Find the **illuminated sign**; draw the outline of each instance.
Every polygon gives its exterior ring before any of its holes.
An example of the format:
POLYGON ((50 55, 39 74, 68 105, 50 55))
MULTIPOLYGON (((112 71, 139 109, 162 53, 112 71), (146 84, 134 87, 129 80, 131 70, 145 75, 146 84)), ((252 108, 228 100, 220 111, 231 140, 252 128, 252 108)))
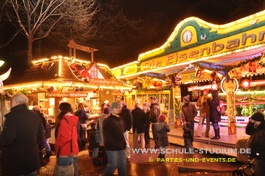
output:
POLYGON ((87 97, 88 95, 88 93, 74 93, 76 92, 70 93, 66 93, 60 92, 58 93, 47 93, 45 94, 47 98, 48 97, 68 97, 72 98, 77 97, 87 97))
POLYGON ((113 73, 118 77, 122 78, 148 72, 155 72, 156 70, 169 68, 188 64, 235 53, 261 47, 265 45, 265 11, 260 12, 250 16, 222 25, 217 25, 206 22, 198 18, 194 17, 187 18, 178 24, 168 39, 161 47, 148 51, 139 55, 138 60, 129 64, 123 65, 112 69, 113 73))
POLYGON ((221 39, 195 47, 184 50, 174 53, 159 57, 145 61, 140 62, 140 67, 141 71, 150 70, 171 65, 174 65, 180 63, 194 60, 205 57, 215 55, 233 50, 239 49, 256 44, 264 43, 265 32, 264 27, 259 27, 261 28, 254 29, 247 32, 242 33, 221 39))

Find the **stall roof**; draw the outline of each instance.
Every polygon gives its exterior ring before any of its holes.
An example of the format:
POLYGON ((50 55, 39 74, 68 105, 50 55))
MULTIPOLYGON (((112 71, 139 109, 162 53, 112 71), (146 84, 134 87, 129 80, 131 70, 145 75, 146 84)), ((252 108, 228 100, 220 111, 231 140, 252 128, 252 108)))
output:
POLYGON ((111 72, 108 66, 103 64, 93 63, 87 61, 74 58, 65 57, 59 56, 54 57, 36 60, 32 62, 32 66, 23 75, 16 79, 9 80, 5 85, 5 89, 9 89, 15 86, 16 87, 20 85, 23 86, 30 85, 33 83, 41 83, 43 87, 45 82, 64 83, 72 83, 68 85, 72 85, 74 84, 81 85, 88 85, 96 87, 100 87, 104 88, 104 86, 110 88, 122 88, 126 89, 131 87, 122 84, 111 72))

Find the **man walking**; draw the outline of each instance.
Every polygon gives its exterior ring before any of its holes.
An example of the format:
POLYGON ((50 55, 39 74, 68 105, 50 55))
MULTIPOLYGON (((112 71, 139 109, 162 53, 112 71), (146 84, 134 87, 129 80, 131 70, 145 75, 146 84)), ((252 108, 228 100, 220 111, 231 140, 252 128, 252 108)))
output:
POLYGON ((191 124, 190 127, 192 131, 192 136, 194 136, 194 118, 197 116, 198 112, 195 105, 191 103, 190 102, 190 95, 186 95, 188 96, 183 97, 183 101, 184 105, 182 107, 182 120, 184 124, 187 122, 189 122, 191 124))
POLYGON ((3 176, 18 176, 22 175, 29 176, 37 176, 37 171, 40 166, 40 162, 39 151, 37 141, 44 138, 42 123, 37 113, 32 111, 28 110, 27 106, 28 102, 28 98, 23 94, 17 94, 12 97, 11 103, 11 112, 5 115, 6 119, 3 131, 0 137, 0 146, 2 150, 2 160, 3 176))
POLYGON ((119 115, 121 111, 121 105, 117 102, 113 102, 110 107, 111 111, 111 112, 110 116, 103 121, 103 133, 105 144, 105 148, 108 161, 107 165, 104 172, 104 176, 111 176, 117 167, 118 169, 118 175, 124 176, 128 175, 126 173, 126 158, 124 152, 125 147, 126 149, 126 143, 124 138, 124 134, 125 128, 124 122, 119 115))
POLYGON ((127 107, 126 103, 123 103, 121 100, 120 104, 122 108, 120 115, 123 121, 124 121, 125 127, 124 136, 126 143, 125 155, 126 157, 127 162, 130 162, 130 151, 129 136, 129 132, 132 126, 133 120, 132 114, 130 110, 127 107))

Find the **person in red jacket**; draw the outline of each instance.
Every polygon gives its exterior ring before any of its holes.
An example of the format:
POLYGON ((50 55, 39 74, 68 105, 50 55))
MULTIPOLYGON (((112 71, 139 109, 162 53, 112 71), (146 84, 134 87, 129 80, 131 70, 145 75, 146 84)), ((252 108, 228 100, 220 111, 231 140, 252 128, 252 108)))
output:
POLYGON ((78 117, 73 115, 73 111, 70 104, 65 102, 59 105, 60 113, 58 116, 55 135, 56 135, 55 149, 57 157, 56 165, 61 166, 67 166, 71 164, 73 161, 74 169, 74 175, 76 176, 78 175, 77 158, 79 152, 78 143, 78 133, 77 131, 78 117))

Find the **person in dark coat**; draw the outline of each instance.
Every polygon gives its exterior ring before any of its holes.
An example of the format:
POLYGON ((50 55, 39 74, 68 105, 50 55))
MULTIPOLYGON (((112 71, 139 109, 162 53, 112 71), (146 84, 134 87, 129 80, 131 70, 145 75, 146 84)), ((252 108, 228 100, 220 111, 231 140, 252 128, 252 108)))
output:
MULTIPOLYGON (((44 143, 46 151, 46 156, 45 154, 44 158, 49 158, 51 155, 51 148, 49 143, 49 139, 51 136, 51 129, 50 124, 46 121, 46 117, 44 115, 41 111, 41 108, 39 106, 35 105, 32 110, 38 114, 40 116, 44 130, 44 139, 45 137, 44 143)), ((41 158, 42 160, 42 155, 41 158)))
POLYGON ((119 102, 122 108, 120 115, 123 121, 124 121, 125 127, 124 136, 126 143, 125 155, 128 163, 129 161, 130 163, 130 151, 129 136, 129 132, 131 128, 133 123, 133 119, 131 111, 128 109, 126 103, 124 103, 121 101, 119 102))
POLYGON ((137 103, 135 104, 135 108, 132 112, 133 120, 133 134, 134 148, 137 148, 138 144, 138 137, 140 137, 141 147, 141 148, 145 148, 144 130, 145 124, 145 115, 144 110, 142 110, 139 103, 137 103))
POLYGON ((86 138, 85 138, 87 126, 86 120, 88 120, 88 117, 85 110, 84 111, 84 107, 83 103, 79 103, 77 110, 75 111, 75 115, 78 116, 79 120, 78 126, 79 132, 78 140, 79 150, 81 150, 85 149, 86 143, 86 138))
POLYGON ((264 175, 265 157, 265 123, 264 116, 262 113, 258 112, 254 114, 253 114, 249 120, 249 122, 247 125, 246 130, 246 134, 251 135, 250 140, 249 146, 251 149, 251 159, 255 158, 254 162, 255 170, 255 176, 262 176, 264 175))
POLYGON ((104 171, 104 176, 111 176, 117 167, 118 169, 118 175, 125 176, 127 175, 126 166, 126 158, 124 150, 125 150, 126 146, 126 142, 124 136, 125 127, 124 122, 119 115, 121 111, 122 107, 121 106, 118 102, 113 102, 111 105, 110 110, 111 108, 111 113, 103 122, 103 132, 105 148, 106 153, 107 157, 108 163, 104 171))
POLYGON ((97 124, 93 123, 91 125, 91 130, 89 132, 89 149, 92 150, 92 154, 93 164, 96 165, 97 165, 97 161, 99 149, 100 143, 99 145, 99 141, 96 140, 97 131, 96 130, 96 125, 97 124))
POLYGON ((156 97, 152 96, 151 98, 150 96, 151 104, 149 115, 149 117, 151 124, 153 139, 155 143, 155 147, 153 148, 159 148, 158 141, 158 135, 156 130, 156 126, 158 122, 158 118, 160 114, 160 108, 156 97))
POLYGON ((145 134, 145 147, 148 148, 150 147, 150 121, 149 117, 150 109, 148 105, 148 103, 144 103, 143 105, 143 109, 145 113, 145 118, 144 116, 145 121, 144 134, 145 132, 144 136, 145 134))
POLYGON ((159 121, 157 125, 156 124, 156 128, 158 135, 158 143, 159 147, 161 147, 162 148, 158 158, 163 159, 165 158, 165 154, 166 148, 169 144, 168 140, 168 136, 167 133, 170 132, 170 128, 168 124, 165 122, 166 118, 167 117, 163 114, 162 113, 159 117, 159 121))
POLYGON ((200 96, 196 104, 196 106, 200 108, 200 118, 197 129, 197 137, 203 136, 202 135, 202 130, 205 119, 206 119, 206 124, 205 137, 209 138, 210 124, 210 107, 207 102, 208 92, 207 90, 203 90, 202 95, 203 96, 200 96))
POLYGON ((220 107, 220 100, 218 96, 218 92, 217 90, 213 90, 211 91, 212 97, 212 99, 208 98, 207 99, 207 103, 209 104, 210 108, 210 120, 212 123, 214 130, 215 136, 212 138, 210 139, 220 139, 220 128, 218 122, 221 121, 221 114, 219 110, 218 111, 218 107, 220 107))
POLYGON ((3 131, 0 137, 0 145, 2 152, 2 166, 3 176, 18 176, 27 174, 31 174, 32 176, 37 175, 37 171, 40 166, 40 162, 39 151, 37 141, 43 138, 43 129, 41 120, 37 114, 27 108, 28 100, 27 96, 21 93, 13 96, 11 102, 11 112, 5 115, 6 119, 4 126, 3 131))
POLYGON ((188 96, 183 97, 183 101, 184 105, 182 107, 182 120, 184 124, 187 122, 188 122, 192 125, 190 127, 192 131, 192 136, 194 136, 194 118, 197 116, 198 112, 196 106, 194 104, 190 103, 190 95, 186 95, 188 96))
POLYGON ((184 144, 184 148, 187 149, 191 148, 193 145, 193 137, 192 133, 191 126, 190 122, 186 122, 185 126, 183 128, 183 132, 184 144))

